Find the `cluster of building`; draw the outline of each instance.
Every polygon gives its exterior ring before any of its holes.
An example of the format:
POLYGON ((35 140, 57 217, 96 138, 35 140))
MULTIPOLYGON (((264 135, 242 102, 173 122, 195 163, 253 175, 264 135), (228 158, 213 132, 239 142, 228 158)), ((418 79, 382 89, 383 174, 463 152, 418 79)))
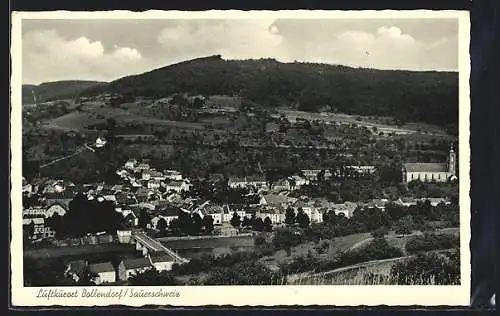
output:
MULTIPOLYGON (((23 193, 27 198, 37 195, 39 200, 23 207, 23 225, 34 225, 32 239, 49 238, 54 236, 54 232, 46 224, 47 219, 55 215, 64 216, 74 196, 83 193, 89 200, 112 201, 115 205, 115 211, 121 213, 130 226, 137 226, 141 210, 147 210, 151 219, 149 227, 155 229, 161 218, 169 224, 183 212, 190 213, 196 212, 202 217, 210 215, 216 227, 230 222, 235 212, 243 219, 254 216, 263 220, 269 218, 272 224, 284 224, 286 208, 292 208, 296 213, 301 209, 309 218, 311 223, 322 223, 324 213, 332 211, 350 218, 357 207, 374 207, 383 210, 389 201, 385 200, 374 200, 369 202, 349 201, 340 204, 330 202, 324 199, 311 199, 307 197, 295 198, 288 196, 290 192, 319 179, 320 175, 325 179, 336 176, 354 175, 374 175, 375 166, 350 166, 337 170, 324 170, 314 169, 302 170, 296 175, 270 183, 262 176, 244 177, 230 177, 227 182, 228 187, 251 189, 249 194, 253 197, 253 203, 241 204, 215 204, 210 201, 205 201, 182 194, 190 191, 192 187, 191 181, 175 170, 155 170, 147 162, 130 159, 115 173, 123 179, 120 184, 97 183, 77 185, 69 181, 38 178, 29 183, 23 178, 23 193)), ((441 175, 441 171, 423 171, 416 176, 413 170, 416 165, 425 167, 430 170, 438 164, 404 164, 404 180, 417 178, 423 180, 447 179, 455 175, 455 155, 452 148, 447 166, 448 170, 441 175)), ((412 205, 417 200, 409 201, 404 198, 394 202, 404 205, 412 205)), ((435 198, 430 203, 448 203, 447 199, 435 198)))
POLYGON ((102 285, 109 284, 121 281, 125 281, 138 274, 150 270, 154 269, 160 272, 171 270, 176 259, 166 253, 159 254, 148 254, 147 256, 138 258, 128 258, 121 260, 116 267, 112 262, 89 263, 87 260, 80 260, 69 262, 66 266, 64 273, 65 277, 72 279, 76 282, 80 282, 84 278, 86 273, 90 277, 90 281, 97 285, 102 285))

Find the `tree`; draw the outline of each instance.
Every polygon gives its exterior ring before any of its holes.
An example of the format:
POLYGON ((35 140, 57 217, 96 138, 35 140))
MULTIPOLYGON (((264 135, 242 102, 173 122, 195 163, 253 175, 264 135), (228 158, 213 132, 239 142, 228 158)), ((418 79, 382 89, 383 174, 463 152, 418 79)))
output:
POLYGON ((205 215, 203 218, 203 225, 206 234, 211 234, 213 231, 214 227, 213 223, 213 219, 211 215, 205 215))
POLYGON ((253 226, 253 229, 258 231, 262 231, 264 229, 264 225, 263 220, 259 217, 257 218, 255 218, 255 219, 252 226, 253 226))
POLYGON ((271 219, 267 216, 264 220, 263 225, 263 229, 266 231, 272 231, 272 223, 271 219))
POLYGON ((296 221, 296 216, 294 210, 290 207, 289 206, 286 210, 285 217, 285 223, 288 225, 293 225, 296 221))
POLYGON ((305 228, 309 226, 310 222, 309 216, 300 208, 299 207, 296 220, 300 227, 305 228))
POLYGON ((246 216, 243 219, 242 223, 242 227, 247 227, 251 225, 250 220, 250 218, 246 216))
POLYGON ((181 234, 188 234, 192 232, 193 230, 192 225, 193 227, 193 222, 191 217, 189 213, 179 210, 178 220, 179 222, 179 226, 181 234))
POLYGON ((165 231, 167 229, 168 225, 165 219, 161 217, 160 217, 157 223, 156 228, 161 232, 165 231))
POLYGON ((31 238, 33 237, 34 233, 34 223, 32 219, 29 224, 23 226, 23 239, 24 245, 25 247, 28 243, 29 244, 31 238))
POLYGON ((276 249, 284 249, 288 254, 289 256, 291 253, 291 248, 301 243, 302 239, 300 235, 296 233, 289 229, 283 228, 281 228, 276 231, 274 236, 272 242, 276 249))
POLYGON ((399 220, 396 224, 395 231, 395 233, 404 235, 411 234, 414 228, 414 224, 413 219, 411 215, 407 215, 399 220))
POLYGON ((191 234, 196 235, 200 233, 203 226, 203 221, 201 217, 198 213, 192 213, 191 216, 192 223, 191 226, 191 234))
POLYGON ((141 209, 138 220, 138 226, 141 228, 146 229, 148 225, 149 225, 151 220, 150 216, 146 210, 145 209, 141 209))
POLYGON ((237 213, 236 210, 233 214, 232 219, 231 217, 230 223, 233 227, 238 228, 240 227, 241 222, 240 217, 237 213))
POLYGON ((163 271, 159 272, 158 270, 154 269, 149 269, 142 272, 137 273, 129 278, 129 284, 135 286, 149 286, 172 285, 176 285, 175 278, 171 272, 167 271, 163 271))

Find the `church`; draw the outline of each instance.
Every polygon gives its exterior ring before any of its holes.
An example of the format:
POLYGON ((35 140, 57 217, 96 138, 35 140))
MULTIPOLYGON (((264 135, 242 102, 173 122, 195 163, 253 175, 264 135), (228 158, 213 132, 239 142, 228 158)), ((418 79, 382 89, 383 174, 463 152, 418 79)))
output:
POLYGON ((456 155, 452 146, 450 149, 449 154, 448 161, 445 163, 404 163, 402 169, 402 178, 404 183, 408 183, 412 181, 419 180, 423 182, 447 182, 445 181, 456 179, 456 155))

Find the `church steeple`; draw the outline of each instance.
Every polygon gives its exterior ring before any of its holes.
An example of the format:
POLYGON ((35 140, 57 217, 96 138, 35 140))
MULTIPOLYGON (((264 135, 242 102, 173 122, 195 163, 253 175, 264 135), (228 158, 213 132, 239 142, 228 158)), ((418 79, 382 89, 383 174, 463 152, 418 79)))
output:
POLYGON ((456 174, 456 155, 454 151, 453 144, 451 144, 449 153, 448 166, 448 172, 452 174, 454 177, 456 174))

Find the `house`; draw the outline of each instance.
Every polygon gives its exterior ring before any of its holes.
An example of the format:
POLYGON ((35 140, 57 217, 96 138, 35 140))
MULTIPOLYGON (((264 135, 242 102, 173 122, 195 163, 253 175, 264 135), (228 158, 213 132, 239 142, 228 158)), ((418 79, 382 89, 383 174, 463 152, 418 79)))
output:
POLYGON ((256 176, 247 176, 246 179, 247 185, 256 187, 257 188, 262 188, 268 185, 264 177, 256 176))
POLYGON ((136 258, 132 259, 125 259, 121 261, 118 267, 118 280, 128 280, 132 276, 143 272, 153 268, 152 264, 150 262, 147 258, 136 258))
POLYGON ((29 237, 34 239, 47 238, 51 238, 55 236, 55 232, 49 227, 45 225, 45 218, 43 217, 39 217, 35 218, 24 218, 23 221, 23 227, 26 226, 33 224, 33 235, 29 237))
POLYGON ((256 217, 260 217, 263 221, 267 217, 269 217, 271 221, 272 224, 277 224, 284 223, 285 219, 285 212, 284 208, 280 207, 267 207, 263 209, 262 209, 257 212, 256 213, 256 217))
POLYGON ((73 200, 74 196, 73 191, 72 193, 70 190, 66 190, 62 192, 53 193, 49 193, 45 195, 45 199, 47 207, 48 206, 50 206, 54 204, 59 204, 67 209, 69 208, 69 203, 73 200))
POLYGON ((185 191, 189 191, 190 187, 191 186, 184 181, 178 180, 170 180, 165 183, 165 188, 167 192, 173 191, 178 192, 185 191))
POLYGON ((104 200, 116 202, 116 198, 115 193, 113 190, 106 188, 102 190, 101 190, 100 194, 104 199, 104 200))
POLYGON ((136 159, 129 159, 125 164, 125 168, 131 170, 135 169, 135 167, 137 164, 138 163, 136 159))
POLYGON ((324 171, 324 178, 326 179, 330 177, 331 177, 332 174, 331 174, 330 170, 326 170, 314 169, 313 170, 309 169, 304 169, 306 170, 301 170, 301 172, 306 179, 311 180, 317 180, 317 177, 320 172, 324 171))
POLYGON ((121 243, 127 244, 131 243, 132 239, 132 231, 130 230, 124 229, 126 230, 117 230, 117 234, 118 242, 121 243))
POLYGON ((285 207, 294 202, 297 199, 291 198, 290 198, 284 195, 272 194, 268 194, 262 196, 259 202, 259 204, 264 205, 277 206, 281 206, 285 207))
POLYGON ((39 217, 43 218, 44 217, 48 217, 46 216, 47 212, 47 208, 40 206, 34 206, 26 209, 23 209, 22 216, 23 214, 23 218, 28 217, 34 218, 39 217))
POLYGON ((275 182, 271 185, 271 189, 275 192, 287 191, 290 190, 290 183, 288 180, 282 179, 275 182))
POLYGON ((141 179, 145 181, 147 181, 151 179, 151 174, 149 170, 144 170, 142 173, 141 179))
POLYGON ((116 281, 116 272, 111 262, 105 262, 103 263, 89 264, 88 267, 90 273, 97 275, 91 280, 97 285, 108 283, 112 283, 116 281))
POLYGON ((343 202, 345 203, 337 204, 333 204, 331 207, 335 214, 335 215, 339 215, 341 214, 348 218, 352 217, 354 212, 357 208, 357 204, 350 202, 343 202))
POLYGON ((157 181, 163 181, 167 178, 166 177, 162 172, 154 170, 151 170, 150 173, 150 178, 157 181))
POLYGON ((395 204, 400 205, 407 207, 418 204, 417 203, 417 199, 409 197, 402 197, 395 201, 395 204))
POLYGON ((296 175, 289 177, 288 180, 290 189, 296 189, 301 187, 301 186, 309 184, 309 180, 300 176, 296 175))
POLYGON ((173 170, 166 170, 163 172, 166 179, 175 180, 175 181, 179 181, 183 180, 182 174, 180 172, 173 170))
POLYGON ((445 182, 456 179, 456 155, 454 151, 453 146, 451 146, 448 157, 447 163, 404 163, 402 169, 402 174, 403 182, 407 183, 418 180, 424 182, 445 182))
POLYGON ((204 215, 208 215, 212 217, 213 219, 213 224, 216 225, 221 225, 223 222, 223 216, 224 212, 223 207, 219 205, 209 204, 204 206, 203 211, 204 215))
POLYGON ((154 190, 159 189, 161 185, 160 181, 156 180, 150 180, 149 182, 148 180, 147 186, 149 189, 153 189, 154 190))
POLYGON ((33 190, 33 185, 25 181, 27 180, 23 177, 22 190, 23 193, 29 193, 27 194, 33 193, 34 189, 33 190))
POLYGON ((148 170, 150 169, 150 165, 146 163, 140 163, 139 166, 138 164, 134 170, 141 172, 146 171, 144 170, 148 170))
POLYGON ((180 208, 176 207, 168 206, 170 207, 166 207, 158 211, 159 216, 164 219, 167 223, 169 225, 173 220, 177 219, 179 215, 182 210, 180 208))
POLYGON ((115 184, 117 185, 113 185, 110 190, 114 192, 115 194, 122 191, 124 188, 125 187, 121 184, 115 184))
POLYGON ((85 272, 87 268, 87 261, 81 260, 76 260, 78 261, 73 261, 68 263, 64 272, 64 276, 67 278, 72 278, 75 282, 79 282, 80 279, 85 272))
POLYGON ((100 148, 104 147, 104 145, 108 142, 102 137, 98 137, 95 142, 95 147, 100 148))
POLYGON ((67 212, 65 208, 61 205, 56 203, 56 204, 51 205, 47 210, 46 208, 45 217, 51 217, 55 214, 57 214, 60 216, 64 216, 66 213, 67 212))
POLYGON ((247 182, 245 177, 230 177, 228 181, 228 186, 231 188, 243 188, 247 186, 247 182))
POLYGON ((428 201, 431 205, 431 206, 435 207, 441 204, 448 205, 452 204, 451 203, 447 198, 423 198, 419 200, 423 202, 428 201))
POLYGON ((173 257, 166 253, 162 253, 161 255, 149 254, 148 253, 148 258, 150 262, 151 265, 158 271, 168 271, 172 270, 172 267, 175 262, 175 260, 173 257))

